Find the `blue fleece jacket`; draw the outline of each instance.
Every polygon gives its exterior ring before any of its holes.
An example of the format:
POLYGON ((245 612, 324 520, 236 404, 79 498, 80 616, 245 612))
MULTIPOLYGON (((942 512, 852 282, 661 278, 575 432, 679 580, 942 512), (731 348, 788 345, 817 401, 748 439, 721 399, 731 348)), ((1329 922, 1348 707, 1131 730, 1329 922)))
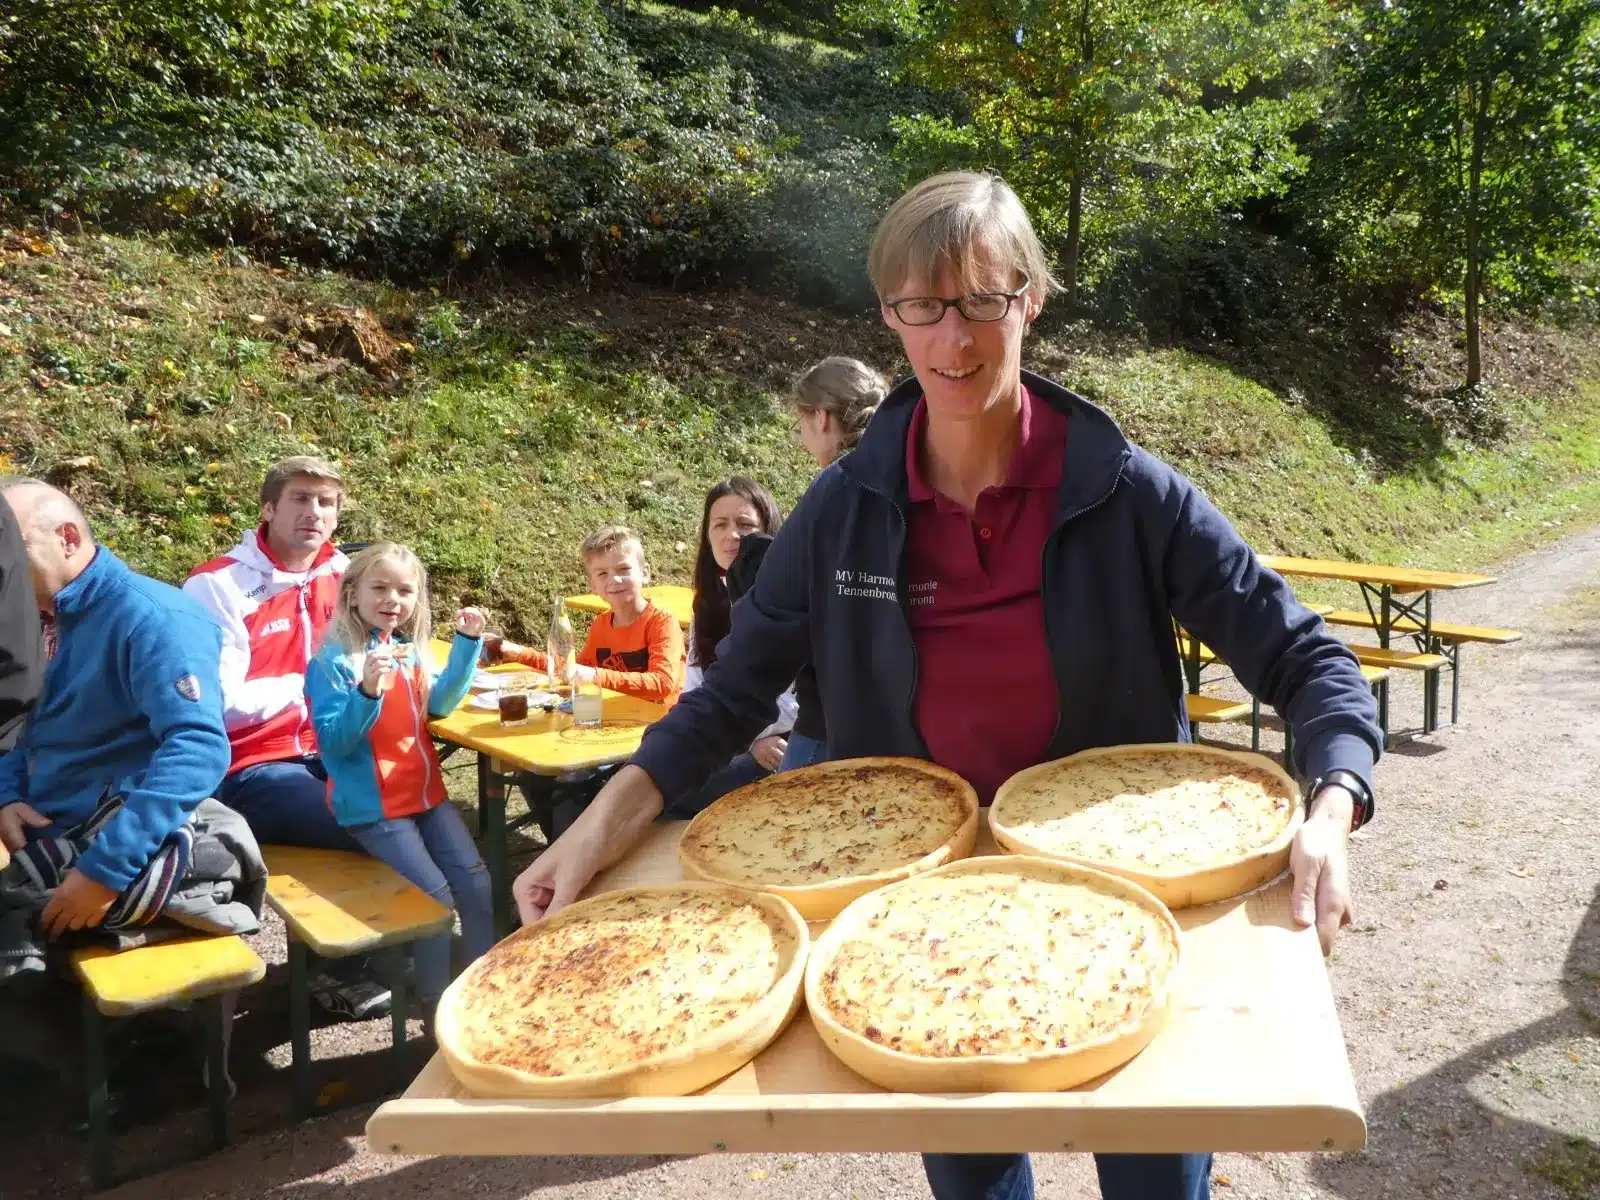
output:
MULTIPOLYGON (((1294 730, 1297 770, 1307 780, 1341 767, 1368 781, 1381 745, 1373 697, 1351 652, 1258 559, 1228 522, 1185 476, 1128 441, 1107 413, 1060 386, 1024 371, 1030 393, 1069 417, 1056 523, 1043 552, 1042 585, 1046 630, 1058 694, 1058 718, 1047 758, 1107 745, 1190 740, 1174 617, 1227 661, 1243 685, 1279 712, 1294 730)), ((887 396, 858 446, 818 476, 768 551, 755 586, 733 608, 732 627, 704 681, 648 732, 634 758, 669 798, 699 785, 771 720, 778 697, 808 659, 815 665, 831 758, 883 755, 930 757, 912 714, 918 671, 904 578, 907 509, 906 442, 920 387, 912 379, 887 396)), ((973 692, 973 703, 1006 704, 1009 698, 973 692)), ((976 671, 986 648, 972 646, 976 671)))
POLYGON ((219 685, 220 632, 203 610, 173 587, 134 573, 112 551, 100 546, 86 569, 55 597, 59 649, 46 670, 42 694, 15 749, 0 759, 0 806, 22 800, 54 823, 36 834, 57 835, 90 815, 109 790, 123 795, 124 805, 75 864, 84 874, 119 892, 130 884, 162 843, 220 783, 231 761, 219 685))

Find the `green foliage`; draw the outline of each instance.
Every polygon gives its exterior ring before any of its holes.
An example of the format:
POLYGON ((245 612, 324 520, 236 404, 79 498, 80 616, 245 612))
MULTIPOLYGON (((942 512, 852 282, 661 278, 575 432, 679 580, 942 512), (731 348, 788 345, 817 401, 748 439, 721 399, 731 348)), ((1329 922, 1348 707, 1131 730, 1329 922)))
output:
POLYGON ((1474 383, 1477 298, 1493 292, 1513 302, 1537 300, 1567 285, 1579 298, 1592 284, 1579 274, 1579 264, 1600 246, 1600 20, 1588 0, 1453 0, 1448 4, 1387 0, 1362 5, 1361 20, 1344 46, 1347 104, 1320 152, 1320 167, 1309 195, 1325 227, 1340 242, 1351 274, 1371 279, 1412 278, 1465 299, 1468 317, 1469 383, 1474 383))
POLYGON ((1069 287, 1075 274, 1080 237, 1102 251, 1137 229, 1205 227, 1216 214, 1278 190, 1305 165, 1291 135, 1318 112, 1316 53, 1327 36, 1324 6, 1303 0, 1284 0, 1263 6, 1239 1, 1195 6, 1172 0, 927 0, 916 23, 908 62, 915 78, 962 95, 971 119, 919 114, 901 122, 900 158, 911 175, 935 165, 996 166, 1021 193, 1042 235, 1061 248, 1069 287))
POLYGON ((71 214, 115 227, 172 228, 272 255, 367 265, 398 276, 477 271, 485 266, 690 283, 714 277, 754 275, 805 284, 816 294, 858 293, 868 209, 880 203, 869 147, 889 137, 881 76, 869 60, 762 31, 747 19, 714 11, 707 19, 648 7, 610 15, 591 0, 417 0, 206 0, 188 20, 179 5, 121 6, 87 2, 43 4, 0 32, 8 67, 0 87, 0 198, 56 218, 71 214), (788 215, 794 210, 826 212, 827 227, 799 231, 788 215))

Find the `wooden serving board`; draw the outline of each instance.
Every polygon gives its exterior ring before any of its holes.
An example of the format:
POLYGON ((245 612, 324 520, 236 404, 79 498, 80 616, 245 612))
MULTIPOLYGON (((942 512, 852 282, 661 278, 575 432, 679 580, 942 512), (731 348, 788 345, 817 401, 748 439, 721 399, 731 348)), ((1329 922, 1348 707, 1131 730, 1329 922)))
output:
MULTIPOLYGON (((481 1100, 466 1094, 437 1054, 401 1098, 380 1106, 366 1125, 369 1143, 380 1152, 415 1155, 692 1154, 715 1152, 1039 1152, 1352 1151, 1365 1145, 1365 1126, 1315 930, 1296 930, 1289 915, 1289 886, 1286 878, 1243 898, 1177 913, 1185 932, 1185 959, 1169 1024, 1141 1055, 1120 1069, 1073 1091, 1057 1093, 917 1094, 884 1092, 851 1072, 827 1052, 804 1009, 772 1045, 739 1071, 694 1096, 603 1100, 481 1100)), ((631 857, 596 879, 592 892, 681 878, 675 849, 684 823, 659 823, 631 857)), ((980 830, 977 854, 996 853, 985 824, 980 830)))

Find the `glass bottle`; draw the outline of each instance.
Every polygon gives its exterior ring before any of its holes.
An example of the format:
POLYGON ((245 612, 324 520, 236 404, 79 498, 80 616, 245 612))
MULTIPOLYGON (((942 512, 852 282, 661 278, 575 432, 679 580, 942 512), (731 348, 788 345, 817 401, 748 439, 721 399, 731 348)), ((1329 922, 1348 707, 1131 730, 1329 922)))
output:
POLYGON ((565 600, 559 595, 555 595, 553 606, 553 612, 546 643, 547 671, 551 689, 556 691, 559 686, 571 684, 576 658, 576 643, 573 628, 566 609, 565 600))

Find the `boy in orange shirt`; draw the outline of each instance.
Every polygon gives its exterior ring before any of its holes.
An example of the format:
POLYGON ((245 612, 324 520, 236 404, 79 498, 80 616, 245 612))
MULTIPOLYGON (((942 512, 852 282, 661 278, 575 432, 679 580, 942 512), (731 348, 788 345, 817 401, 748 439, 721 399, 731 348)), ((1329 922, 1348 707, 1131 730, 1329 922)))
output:
MULTIPOLYGON (((595 618, 577 658, 577 673, 583 681, 596 680, 603 688, 668 706, 676 702, 684 683, 686 650, 684 637, 676 619, 644 598, 642 590, 651 580, 639 535, 627 527, 616 525, 602 528, 584 539, 581 552, 590 588, 607 602, 609 611, 595 618)), ((540 670, 546 667, 546 653, 541 650, 523 647, 491 635, 485 638, 486 654, 491 662, 520 662, 540 670)))

